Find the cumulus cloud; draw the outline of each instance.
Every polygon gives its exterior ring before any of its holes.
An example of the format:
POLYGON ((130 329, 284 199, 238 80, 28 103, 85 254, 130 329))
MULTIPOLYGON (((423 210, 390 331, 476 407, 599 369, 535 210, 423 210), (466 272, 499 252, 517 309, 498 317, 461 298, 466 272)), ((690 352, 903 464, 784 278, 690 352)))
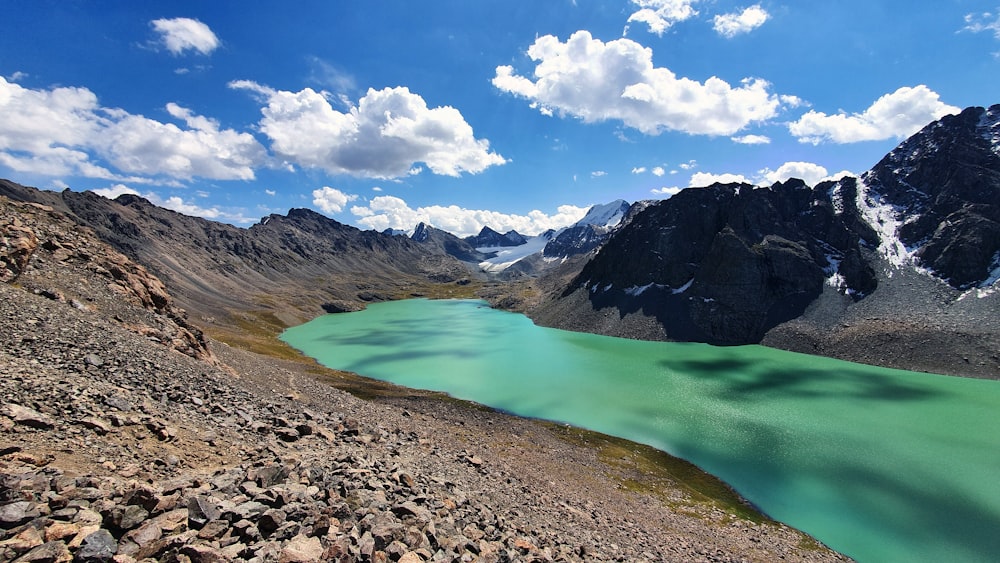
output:
POLYGON ((101 153, 119 169, 134 174, 160 174, 182 179, 197 177, 227 180, 250 180, 255 178, 254 167, 265 160, 267 151, 248 133, 220 128, 218 121, 197 115, 173 102, 166 105, 167 113, 187 125, 184 129, 172 123, 163 123, 138 115, 132 115, 119 111, 112 112, 117 118, 108 124, 101 136, 93 141, 101 153))
POLYGON ((758 4, 745 8, 742 12, 738 12, 716 15, 713 19, 713 29, 722 36, 728 38, 732 38, 740 34, 748 33, 764 24, 770 17, 767 11, 758 4))
POLYGON ((534 235, 549 229, 557 229, 571 225, 583 217, 588 208, 569 205, 560 206, 554 214, 547 214, 535 209, 526 215, 508 214, 494 211, 466 209, 456 206, 429 206, 413 209, 402 199, 394 196, 380 195, 371 199, 366 206, 353 206, 350 211, 358 218, 358 224, 381 232, 387 228, 407 230, 422 222, 452 233, 458 236, 476 235, 485 225, 501 232, 513 229, 525 235, 534 235))
POLYGON ((152 20, 150 24, 159 35, 160 42, 174 55, 179 55, 188 50, 195 51, 204 55, 209 55, 220 46, 221 42, 212 30, 205 24, 198 20, 189 18, 173 18, 152 20))
POLYGON ((652 174, 658 177, 662 177, 665 173, 665 169, 664 168, 660 166, 655 166, 651 171, 652 174))
POLYGON ((317 206, 319 209, 328 214, 333 214, 341 212, 348 202, 356 200, 358 196, 351 194, 347 194, 337 189, 326 186, 312 192, 313 200, 313 205, 317 206))
POLYGON ((863 112, 851 114, 841 113, 831 115, 811 110, 796 121, 789 124, 789 130, 800 142, 816 144, 824 142, 831 142, 840 144, 894 138, 903 138, 913 134, 927 124, 945 115, 959 112, 960 108, 942 103, 938 94, 924 85, 913 87, 902 87, 892 93, 882 96, 863 112))
POLYGON ((814 186, 821 181, 828 177, 828 172, 826 168, 815 163, 790 161, 783 164, 776 170, 771 171, 768 167, 760 171, 762 182, 768 185, 778 182, 783 182, 794 177, 803 180, 808 186, 814 186))
POLYGON ((598 171, 593 171, 591 172, 591 176, 592 178, 596 178, 603 177, 607 175, 607 172, 602 170, 596 170, 598 171))
POLYGON ((256 218, 249 218, 238 212, 228 212, 216 206, 204 207, 184 201, 180 196, 170 196, 165 198, 152 191, 140 192, 124 184, 119 183, 108 187, 88 190, 109 199, 114 199, 125 194, 129 194, 141 196, 155 205, 167 209, 186 215, 239 224, 244 224, 254 222, 256 218))
POLYGON ((663 196, 664 200, 675 195, 680 192, 683 188, 678 187, 664 187, 652 189, 651 191, 654 195, 663 196))
POLYGON ((251 81, 242 80, 230 83, 231 88, 249 90, 263 97, 267 104, 262 110, 260 129, 271 141, 271 149, 283 158, 302 167, 321 169, 333 174, 350 174, 355 176, 388 179, 419 173, 421 162, 435 174, 458 177, 463 173, 479 173, 491 166, 504 164, 507 160, 490 150, 488 140, 474 138, 472 128, 457 109, 450 107, 429 108, 421 97, 404 87, 369 90, 356 105, 343 112, 334 109, 326 93, 307 88, 297 92, 275 90, 251 81))
POLYGON ((139 192, 129 186, 122 184, 115 184, 107 188, 103 188, 88 190, 108 199, 114 199, 124 194, 139 195, 139 192))
POLYGON ((689 187, 706 187, 716 183, 726 184, 733 183, 752 183, 744 175, 727 173, 717 174, 702 172, 697 172, 692 175, 689 183, 689 187))
POLYGON ((266 159, 266 150, 249 134, 221 128, 218 123, 172 103, 165 108, 172 117, 184 123, 184 128, 172 123, 163 123, 119 109, 101 107, 95 94, 86 88, 62 87, 45 90, 28 89, 0 78, 0 164, 16 171, 55 176, 78 176, 135 182, 149 181, 140 176, 122 176, 109 170, 100 158, 129 175, 163 175, 180 179, 199 177, 214 179, 254 179, 254 167, 266 159))
POLYGON ((633 174, 641 174, 647 171, 647 167, 634 167, 631 172, 633 174))
POLYGON ((732 141, 741 144, 755 145, 758 144, 768 144, 772 141, 769 137, 761 135, 749 134, 747 135, 730 137, 732 141))
POLYGON ((744 79, 737 88, 717 77, 708 78, 704 83, 677 76, 667 68, 653 66, 651 50, 624 38, 605 43, 592 37, 588 30, 575 31, 564 44, 553 35, 540 36, 528 50, 528 56, 537 63, 533 72, 535 80, 516 74, 512 65, 497 66, 492 83, 498 89, 526 99, 538 110, 573 116, 589 123, 616 120, 647 135, 656 135, 668 129, 692 134, 731 135, 752 123, 766 120, 776 115, 781 103, 778 96, 769 92, 770 84, 762 79, 744 79))
MULTIPOLYGON (((699 14, 692 6, 699 0, 631 0, 632 4, 640 9, 629 15, 628 23, 636 22, 646 24, 650 32, 660 36, 675 23, 686 20, 699 14)), ((626 25, 625 34, 630 29, 626 25)))

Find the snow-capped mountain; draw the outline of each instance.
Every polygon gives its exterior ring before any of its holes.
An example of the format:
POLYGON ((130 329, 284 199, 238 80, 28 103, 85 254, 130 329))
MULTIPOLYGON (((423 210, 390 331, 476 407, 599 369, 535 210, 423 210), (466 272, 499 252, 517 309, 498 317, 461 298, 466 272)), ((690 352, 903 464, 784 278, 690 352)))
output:
POLYGON ((543 256, 548 259, 564 258, 588 252, 598 247, 608 239, 612 231, 620 225, 628 213, 631 205, 623 200, 617 200, 606 204, 592 206, 583 218, 570 227, 562 230, 544 247, 543 256))

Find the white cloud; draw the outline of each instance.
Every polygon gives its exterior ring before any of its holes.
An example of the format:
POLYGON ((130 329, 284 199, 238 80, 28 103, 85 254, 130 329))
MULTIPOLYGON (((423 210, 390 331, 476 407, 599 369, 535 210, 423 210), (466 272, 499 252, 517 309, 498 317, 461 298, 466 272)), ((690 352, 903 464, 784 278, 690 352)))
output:
POLYGON ((753 145, 758 144, 768 144, 772 141, 768 136, 749 134, 748 135, 731 137, 731 140, 737 143, 753 145))
POLYGON ((149 182, 143 177, 123 177, 109 170, 99 159, 103 159, 127 174, 164 175, 174 178, 189 179, 196 176, 213 179, 254 179, 254 167, 266 159, 266 150, 249 134, 220 128, 218 123, 172 103, 167 105, 168 114, 185 123, 186 129, 170 123, 166 124, 121 110, 101 107, 96 96, 86 88, 62 87, 45 90, 27 89, 0 78, 0 164, 17 171, 54 176, 79 176, 131 182, 149 182))
POLYGON ((196 51, 205 55, 210 54, 220 46, 221 42, 212 30, 205 24, 196 19, 185 18, 151 20, 150 24, 156 32, 160 34, 160 40, 167 49, 175 55, 179 55, 188 50, 196 51))
POLYGON ((677 187, 663 187, 650 190, 654 195, 664 196, 664 199, 671 197, 676 194, 680 192, 683 188, 677 187))
POLYGON ((641 174, 647 171, 646 167, 634 167, 631 172, 633 174, 641 174))
POLYGON ((966 26, 962 28, 962 31, 969 31, 973 33, 988 32, 992 32, 995 38, 1000 40, 1000 14, 996 14, 989 12, 984 12, 979 14, 971 13, 966 15, 964 19, 966 26))
POLYGON ((698 172, 692 175, 689 183, 689 187, 706 187, 716 183, 726 184, 733 183, 752 183, 744 175, 730 174, 732 173, 715 174, 703 172, 698 172))
MULTIPOLYGON (((683 21, 699 14, 692 6, 697 0, 631 0, 632 4, 640 8, 629 16, 628 23, 637 22, 646 24, 650 32, 660 36, 675 23, 683 21)), ((626 26, 626 35, 630 27, 626 26)))
POLYGON ((170 115, 184 122, 187 128, 183 129, 172 123, 163 123, 138 115, 131 115, 119 112, 119 118, 108 125, 99 138, 94 140, 100 152, 119 169, 130 173, 152 175, 161 174, 182 179, 197 177, 227 180, 250 180, 255 178, 254 167, 266 160, 266 150, 248 133, 221 128, 216 121, 196 114, 173 103, 165 106, 170 115))
POLYGON ((730 38, 740 34, 747 33, 763 25, 770 17, 767 11, 758 4, 746 8, 741 12, 736 12, 718 15, 713 18, 713 29, 723 37, 730 38))
POLYGON ((655 166, 651 171, 652 174, 658 177, 662 177, 665 173, 665 169, 664 168, 660 166, 655 166))
POLYGON ((108 199, 114 199, 121 195, 128 194, 139 195, 139 192, 132 188, 123 184, 116 184, 107 188, 103 188, 88 190, 108 199))
POLYGON ((555 214, 550 215, 535 209, 526 215, 507 214, 495 211, 466 209, 455 206, 430 206, 413 209, 402 199, 394 196, 382 195, 371 199, 366 206, 353 206, 350 211, 359 218, 358 223, 371 229, 382 231, 388 228, 407 230, 422 222, 460 236, 476 235, 485 225, 501 232, 513 229, 525 235, 533 235, 549 229, 557 229, 571 225, 583 217, 588 208, 569 205, 560 206, 555 214))
POLYGON ((186 215, 239 224, 253 223, 258 219, 246 217, 240 213, 227 212, 215 206, 206 208, 184 201, 180 196, 172 196, 164 198, 151 191, 142 193, 124 184, 119 183, 108 187, 88 190, 109 199, 114 199, 125 194, 137 195, 146 199, 154 205, 186 215))
POLYGON ((681 169, 688 170, 692 169, 696 167, 697 167, 697 161, 693 159, 692 159, 685 163, 681 163, 679 166, 681 169))
POLYGON ((591 172, 591 177, 594 178, 603 177, 607 175, 607 172, 602 170, 597 170, 599 171, 595 171, 591 172))
POLYGON ((274 190, 269 189, 265 189, 265 194, 269 196, 275 196, 277 192, 274 190))
POLYGON ((588 31, 576 31, 564 44, 553 35, 539 37, 528 50, 529 57, 535 62, 534 80, 515 74, 512 66, 498 66, 492 84, 499 89, 527 99, 536 107, 576 117, 587 123, 617 120, 648 135, 655 135, 669 129, 693 134, 731 135, 752 123, 766 120, 776 115, 780 105, 779 97, 769 92, 770 83, 759 79, 745 79, 735 88, 719 77, 711 77, 703 83, 676 75, 666 67, 653 67, 651 50, 625 38, 605 43, 592 37, 588 31))
POLYGON ((262 108, 261 131, 271 139, 271 149, 285 159, 306 168, 319 168, 333 174, 347 173, 356 176, 389 179, 415 174, 422 170, 416 163, 423 163, 435 174, 458 177, 463 173, 479 173, 491 166, 504 164, 507 160, 490 150, 488 140, 474 138, 472 128, 457 109, 450 107, 428 108, 424 100, 404 87, 369 90, 357 105, 342 113, 333 108, 326 93, 306 88, 298 92, 275 90, 243 79, 229 83, 231 88, 249 90, 265 98, 267 105, 262 108))
POLYGON ((312 203, 325 213, 329 214, 333 214, 341 212, 348 202, 356 200, 358 196, 351 194, 347 194, 337 189, 325 186, 312 192, 313 199, 312 203))
POLYGON ((945 115, 959 112, 960 108, 940 102, 939 95, 924 85, 913 87, 903 87, 890 94, 883 95, 862 113, 847 114, 843 112, 831 115, 811 110, 796 121, 789 124, 789 130, 800 142, 818 144, 822 142, 845 143, 908 137, 927 124, 945 115))
POLYGON ((826 168, 818 164, 806 162, 793 162, 783 163, 778 169, 773 171, 768 168, 763 169, 759 173, 764 184, 769 185, 779 182, 784 182, 791 178, 797 178, 803 180, 808 186, 814 186, 824 179, 828 176, 828 172, 826 168))

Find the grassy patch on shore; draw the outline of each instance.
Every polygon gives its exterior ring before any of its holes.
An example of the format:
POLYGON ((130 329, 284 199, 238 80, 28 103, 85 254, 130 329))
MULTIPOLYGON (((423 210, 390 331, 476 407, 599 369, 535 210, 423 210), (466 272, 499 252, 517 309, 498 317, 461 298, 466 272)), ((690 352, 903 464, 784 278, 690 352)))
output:
POLYGON ((622 475, 621 483, 623 488, 637 492, 656 494, 669 503, 673 501, 665 493, 671 489, 679 487, 688 492, 694 501, 711 504, 728 513, 756 523, 769 522, 769 518, 758 511, 724 482, 686 461, 649 446, 607 435, 562 424, 546 423, 554 434, 572 444, 595 449, 601 462, 619 470, 622 475))

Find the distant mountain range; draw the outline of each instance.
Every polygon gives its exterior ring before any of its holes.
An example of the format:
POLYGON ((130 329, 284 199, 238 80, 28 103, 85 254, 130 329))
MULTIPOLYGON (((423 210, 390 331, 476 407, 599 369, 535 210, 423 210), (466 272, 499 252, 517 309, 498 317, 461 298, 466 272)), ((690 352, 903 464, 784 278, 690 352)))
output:
POLYGON ((477 235, 463 239, 423 223, 410 233, 362 231, 302 208, 266 217, 248 229, 181 215, 129 194, 112 201, 89 192, 46 192, 0 180, 0 196, 52 206, 158 276, 197 318, 238 317, 241 311, 264 311, 291 325, 326 311, 354 310, 368 302, 410 296, 428 284, 465 284, 472 280, 490 282, 487 296, 496 304, 524 311, 541 324, 626 337, 731 344, 754 343, 882 365, 1000 379, 1000 106, 970 108, 926 126, 858 178, 847 177, 810 186, 795 179, 765 187, 733 183, 686 189, 667 200, 630 203, 620 200, 591 208, 583 219, 567 228, 531 236, 485 228, 477 235))

